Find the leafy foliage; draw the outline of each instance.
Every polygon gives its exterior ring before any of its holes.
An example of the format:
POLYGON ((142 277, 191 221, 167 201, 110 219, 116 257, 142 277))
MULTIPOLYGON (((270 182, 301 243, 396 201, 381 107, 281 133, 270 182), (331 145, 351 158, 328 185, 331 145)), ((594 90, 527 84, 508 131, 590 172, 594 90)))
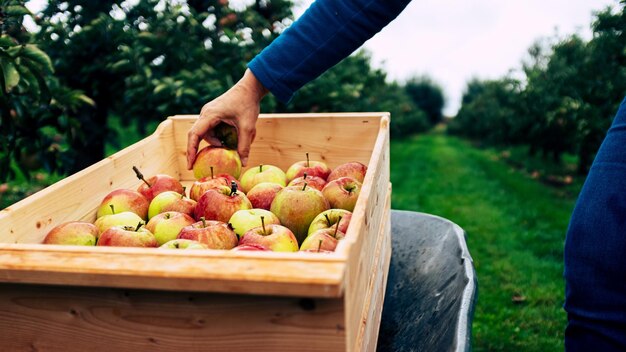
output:
POLYGON ((54 69, 50 58, 36 45, 31 43, 31 35, 22 26, 24 16, 30 14, 23 1, 13 0, 1 0, 0 5, 0 110, 1 114, 0 133, 3 137, 0 141, 0 180, 16 179, 18 170, 27 176, 33 170, 43 167, 50 172, 59 170, 63 171, 64 161, 74 159, 74 152, 68 148, 68 141, 82 137, 73 114, 84 105, 93 104, 91 100, 80 91, 70 89, 62 85, 53 75, 54 69))

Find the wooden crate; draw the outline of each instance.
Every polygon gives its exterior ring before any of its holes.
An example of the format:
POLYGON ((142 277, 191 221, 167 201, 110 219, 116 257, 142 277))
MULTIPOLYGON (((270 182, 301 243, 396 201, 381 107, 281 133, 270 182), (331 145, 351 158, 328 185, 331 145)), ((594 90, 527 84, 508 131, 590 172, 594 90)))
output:
POLYGON ((106 194, 117 188, 137 189, 139 182, 130 168, 136 164, 145 174, 166 173, 178 177, 189 185, 194 175, 186 169, 186 135, 196 116, 174 116, 161 123, 154 134, 114 155, 0 212, 0 350, 93 351, 370 351, 375 350, 390 258, 389 117, 387 113, 343 113, 339 114, 295 114, 261 115, 257 124, 257 134, 248 165, 273 164, 285 169, 309 152, 313 160, 324 160, 331 168, 356 159, 369 167, 347 236, 332 254, 161 250, 141 248, 79 247, 44 245, 39 244, 51 228, 65 221, 77 220, 94 221, 97 206, 106 194))

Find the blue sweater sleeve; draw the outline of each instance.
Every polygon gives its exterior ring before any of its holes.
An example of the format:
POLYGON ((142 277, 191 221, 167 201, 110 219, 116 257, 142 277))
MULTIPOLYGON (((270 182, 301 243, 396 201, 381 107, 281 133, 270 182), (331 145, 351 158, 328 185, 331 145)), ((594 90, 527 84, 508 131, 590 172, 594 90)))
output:
POLYGON ((287 103, 295 92, 305 84, 317 77, 349 55, 390 22, 406 7, 410 0, 316 0, 304 14, 248 64, 249 69, 253 72, 257 79, 281 101, 287 103))

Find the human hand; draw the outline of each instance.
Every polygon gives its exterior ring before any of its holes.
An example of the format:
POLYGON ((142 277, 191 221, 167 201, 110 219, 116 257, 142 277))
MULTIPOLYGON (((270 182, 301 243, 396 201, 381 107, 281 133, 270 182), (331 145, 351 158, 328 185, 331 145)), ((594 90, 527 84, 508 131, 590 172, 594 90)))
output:
POLYGON ((260 101, 269 92, 256 78, 250 70, 246 70, 243 78, 222 95, 204 105, 198 119, 188 132, 187 155, 187 168, 191 170, 197 154, 199 143, 203 139, 213 146, 221 146, 221 142, 215 136, 214 129, 221 121, 236 128, 238 137, 237 150, 243 165, 246 166, 251 144, 254 140, 256 132, 256 123, 260 110, 260 101))

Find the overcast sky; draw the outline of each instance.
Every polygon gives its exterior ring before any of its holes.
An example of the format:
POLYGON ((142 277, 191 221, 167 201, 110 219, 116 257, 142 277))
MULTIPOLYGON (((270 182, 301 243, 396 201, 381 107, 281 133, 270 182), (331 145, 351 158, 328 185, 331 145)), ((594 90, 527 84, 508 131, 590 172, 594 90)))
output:
MULTIPOLYGON (((382 68, 388 73, 390 79, 401 81, 416 75, 428 75, 443 87, 447 104, 444 111, 447 116, 456 114, 466 82, 475 77, 483 79, 503 77, 510 69, 519 69, 527 50, 534 41, 541 38, 577 33, 588 40, 591 36, 590 27, 593 12, 618 4, 618 0, 413 0, 399 17, 363 46, 371 53, 374 66, 382 68)), ((303 13, 314 0, 294 0, 296 18, 303 13)), ((46 0, 31 0, 28 6, 35 11, 45 6, 46 0)), ((255 0, 231 0, 231 4, 244 4, 255 0)))
MULTIPOLYGON (((453 116, 458 109, 465 84, 471 77, 486 78, 500 78, 511 69, 518 69, 530 45, 538 38, 577 33, 587 39, 591 37, 590 27, 593 12, 619 3, 616 0, 413 0, 398 18, 365 44, 365 48, 371 52, 375 66, 384 68, 391 79, 401 81, 413 75, 427 74, 442 86, 447 102, 445 113, 453 116)), ((310 0, 297 0, 296 15, 300 14, 314 1, 310 0)))

